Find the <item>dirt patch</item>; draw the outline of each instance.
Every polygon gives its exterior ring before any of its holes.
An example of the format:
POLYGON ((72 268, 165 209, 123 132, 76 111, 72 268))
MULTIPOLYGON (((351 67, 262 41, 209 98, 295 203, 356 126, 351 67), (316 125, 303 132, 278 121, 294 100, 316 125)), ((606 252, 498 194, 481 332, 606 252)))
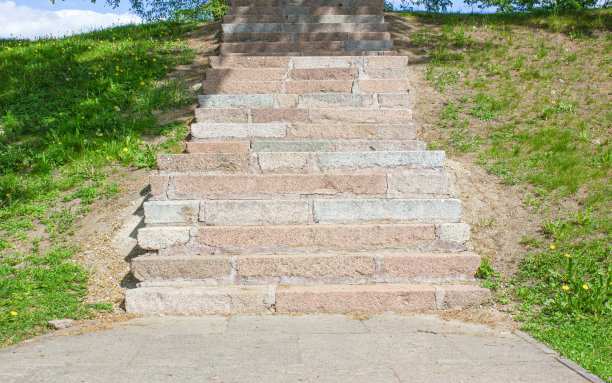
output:
MULTIPOLYGON (((500 178, 487 172, 484 168, 476 164, 476 158, 469 154, 458 156, 447 153, 447 159, 445 169, 453 178, 453 195, 462 200, 462 219, 472 227, 471 249, 484 257, 489 257, 495 270, 504 275, 512 275, 517 271, 517 267, 527 254, 527 248, 521 244, 522 236, 537 236, 542 218, 525 207, 523 185, 509 186, 501 183, 500 178)), ((410 22, 405 18, 393 15, 386 15, 396 50, 402 55, 410 56, 411 86, 415 89, 412 93, 414 118, 417 125, 421 126, 421 138, 429 143, 439 140, 443 129, 439 123, 445 104, 445 97, 432 87, 425 77, 427 63, 425 59, 429 52, 423 48, 414 48, 408 43, 410 35, 431 26, 410 22)))
MULTIPOLYGON (((144 225, 143 203, 147 198, 149 191, 148 171, 141 169, 117 168, 118 171, 110 176, 108 181, 117 183, 120 189, 119 195, 113 199, 97 201, 90 206, 90 211, 79 220, 78 227, 72 239, 81 245, 82 250, 74 256, 75 260, 91 271, 88 302, 112 302, 115 314, 106 317, 103 321, 118 321, 130 319, 129 315, 116 315, 123 313, 122 306, 126 289, 133 287, 137 281, 132 278, 130 272, 130 260, 143 252, 138 248, 136 237, 138 229, 144 225)), ((194 92, 194 103, 186 108, 172 110, 156 113, 159 123, 165 124, 176 121, 192 121, 194 114, 193 110, 197 106, 195 95, 200 88, 209 64, 209 56, 217 53, 221 30, 221 22, 215 22, 202 25, 187 35, 185 43, 197 53, 192 64, 179 66, 170 76, 187 84, 194 92)), ((152 137, 148 141, 157 142, 160 138, 152 137)))

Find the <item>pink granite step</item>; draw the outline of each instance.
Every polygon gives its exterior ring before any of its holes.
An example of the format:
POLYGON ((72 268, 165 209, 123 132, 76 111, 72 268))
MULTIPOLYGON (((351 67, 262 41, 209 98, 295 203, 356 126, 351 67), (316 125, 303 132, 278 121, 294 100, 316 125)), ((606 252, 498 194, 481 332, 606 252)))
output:
POLYGON ((141 281, 178 280, 176 279, 199 280, 216 284, 230 283, 243 285, 276 283, 287 284, 351 283, 385 281, 389 282, 410 281, 463 281, 472 279, 480 265, 480 256, 473 253, 414 253, 392 252, 361 252, 359 253, 315 253, 293 254, 211 255, 143 256, 133 259, 131 268, 133 275, 141 281))

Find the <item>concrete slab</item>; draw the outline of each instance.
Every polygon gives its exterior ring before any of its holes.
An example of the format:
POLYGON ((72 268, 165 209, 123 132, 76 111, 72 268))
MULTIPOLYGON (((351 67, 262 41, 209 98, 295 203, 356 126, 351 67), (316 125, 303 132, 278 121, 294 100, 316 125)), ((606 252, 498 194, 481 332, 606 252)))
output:
POLYGON ((421 314, 402 315, 387 313, 365 318, 341 315, 255 315, 183 317, 147 317, 59 332, 0 350, 0 382, 98 382, 119 381, 142 382, 367 382, 561 382, 565 383, 601 381, 536 343, 522 333, 500 332, 480 324, 444 320, 435 315, 421 314))

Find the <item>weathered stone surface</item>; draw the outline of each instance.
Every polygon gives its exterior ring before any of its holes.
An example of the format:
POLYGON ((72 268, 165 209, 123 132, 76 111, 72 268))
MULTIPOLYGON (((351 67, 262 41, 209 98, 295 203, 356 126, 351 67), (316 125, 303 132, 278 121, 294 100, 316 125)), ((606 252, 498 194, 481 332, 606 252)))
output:
POLYGON ((204 202, 204 222, 209 225, 271 225, 294 224, 308 224, 311 218, 311 211, 307 200, 209 200, 204 202))
POLYGON ((385 174, 370 175, 364 174, 355 175, 333 174, 233 174, 227 175, 208 174, 204 175, 177 175, 173 176, 174 195, 179 198, 183 196, 194 198, 210 195, 224 195, 228 194, 241 195, 253 194, 258 195, 295 194, 317 194, 330 195, 343 193, 360 194, 381 194, 386 193, 387 184, 385 174))
POLYGON ((422 141, 408 140, 396 140, 392 141, 386 140, 335 140, 331 142, 332 147, 332 151, 346 151, 351 152, 374 151, 407 151, 426 150, 426 143, 422 141))
POLYGON ((331 278, 353 277, 364 278, 373 276, 376 269, 376 263, 372 254, 338 254, 317 253, 311 254, 250 255, 237 256, 237 274, 239 278, 261 278, 278 277, 307 279, 310 283, 331 278))
POLYGON ((372 68, 376 67, 377 68, 404 67, 408 65, 408 56, 371 56, 367 58, 367 66, 372 68))
POLYGON ((197 241, 204 245, 229 251, 236 251, 261 248, 270 249, 300 249, 309 250, 320 249, 357 250, 379 248, 402 248, 419 246, 434 238, 434 226, 429 224, 399 224, 395 225, 302 225, 280 226, 215 226, 199 227, 197 241))
POLYGON ((296 94, 277 94, 276 97, 280 108, 293 108, 297 106, 298 102, 298 95, 296 94))
POLYGON ((396 174, 392 175, 392 181, 396 190, 403 193, 416 194, 448 194, 450 189, 450 180, 449 175, 441 171, 433 170, 419 170, 408 174, 396 174))
POLYGON ((406 67, 394 67, 390 68, 366 68, 365 75, 371 79, 406 79, 408 76, 408 71, 406 67))
POLYGON ((391 50, 393 46, 393 40, 363 40, 361 41, 345 41, 345 47, 346 51, 384 51, 391 50))
POLYGON ((318 108, 341 107, 368 107, 373 105, 374 101, 372 95, 341 93, 317 93, 313 94, 302 94, 300 97, 299 106, 306 108, 318 108))
POLYGON ((242 109, 214 108, 196 108, 195 111, 196 121, 199 123, 203 123, 207 122, 212 123, 244 123, 248 122, 248 112, 246 109, 242 109))
POLYGON ((373 93, 407 92, 410 88, 410 84, 408 80, 402 79, 361 79, 357 81, 357 85, 360 91, 364 92, 373 93))
POLYGON ((165 248, 176 245, 187 243, 190 237, 190 227, 152 227, 150 228, 142 228, 138 230, 137 238, 139 246, 143 249, 148 250, 156 250, 165 248))
POLYGON ((291 94, 314 93, 347 93, 351 92, 353 85, 353 81, 349 80, 295 80, 285 82, 285 89, 286 93, 291 94))
POLYGON ((453 222, 461 220, 461 205, 460 200, 452 199, 344 199, 325 200, 314 200, 314 221, 322 224, 335 223, 357 223, 366 222, 373 223, 423 221, 448 221, 453 222))
POLYGON ((270 81, 275 80, 280 81, 286 76, 287 70, 280 68, 209 68, 206 73, 206 77, 207 81, 222 81, 226 82, 233 81, 270 81))
POLYGON ((412 111, 405 109, 379 109, 357 108, 314 108, 310 110, 310 118, 313 123, 345 122, 348 123, 403 123, 411 121, 412 117, 412 111))
POLYGON ((51 328, 55 330, 59 330, 67 328, 76 324, 77 321, 73 319, 58 319, 52 320, 47 322, 47 325, 51 328))
POLYGON ((209 57, 212 68, 223 68, 221 67, 229 68, 287 68, 291 57, 285 56, 262 56, 258 57, 252 56, 237 57, 219 56, 213 56, 209 57))
POLYGON ((235 171, 246 170, 250 164, 249 153, 244 152, 242 153, 209 153, 187 154, 159 154, 157 157, 157 165, 159 170, 169 170, 182 172, 191 171, 206 171, 210 170, 227 171, 235 171))
POLYGON ((454 309, 476 304, 482 301, 486 296, 490 295, 490 291, 475 285, 467 284, 463 285, 457 284, 451 284, 447 285, 441 285, 437 287, 444 289, 444 296, 442 302, 439 302, 439 309, 447 310, 448 309, 454 309))
POLYGON ((222 142, 216 141, 218 142, 187 142, 186 149, 188 153, 241 153, 248 152, 250 148, 250 141, 230 141, 222 142))
POLYGON ((285 123, 250 123, 246 124, 226 123, 195 123, 191 125, 191 133, 194 138, 253 138, 257 137, 264 138, 277 138, 286 136, 288 125, 285 123))
POLYGON ((416 166, 427 168, 443 167, 445 154, 443 151, 413 151, 409 152, 373 151, 368 152, 338 152, 316 153, 320 169, 350 167, 350 168, 379 167, 393 167, 416 166))
POLYGON ((144 287, 128 290, 126 294, 126 311, 130 314, 148 315, 155 314, 183 314, 188 315, 226 313, 265 313, 269 311, 265 302, 268 295, 268 286, 209 286, 205 287, 189 286, 173 286, 171 287, 144 287))
POLYGON ((438 279, 451 279, 460 276, 467 278, 473 278, 480 264, 480 256, 475 253, 464 253, 386 253, 382 257, 383 272, 391 278, 438 279))
POLYGON ((321 312, 347 313, 352 312, 378 312, 393 311, 398 312, 420 310, 436 310, 435 295, 435 290, 432 286, 426 285, 391 284, 380 284, 378 285, 332 285, 298 286, 279 286, 276 293, 276 310, 280 313, 298 313, 321 312))
POLYGON ((211 108, 219 107, 224 108, 247 107, 274 107, 274 95, 268 94, 208 94, 206 95, 199 95, 198 99, 201 106, 211 108))
POLYGON ((378 96, 378 102, 381 107, 390 107, 397 108, 408 107, 411 105, 411 101, 410 97, 408 93, 379 93, 378 96))
POLYGON ((309 69, 332 68, 347 68, 351 67, 352 61, 352 57, 325 57, 292 57, 292 64, 295 69, 309 69))
POLYGON ((470 237, 470 228, 468 224, 464 223, 441 223, 436 225, 436 237, 442 241, 460 243, 464 243, 468 241, 470 237))
POLYGON ((358 78, 359 72, 358 68, 315 68, 313 69, 293 69, 290 73, 290 77, 295 80, 355 80, 358 78))
POLYGON ((223 24, 222 27, 224 33, 231 33, 254 32, 281 32, 282 26, 278 23, 252 23, 250 24, 223 24))
POLYGON ((149 201, 144 203, 145 221, 146 224, 177 223, 182 223, 197 222, 200 209, 200 205, 199 201, 149 201))
POLYGON ((251 145, 254 152, 306 152, 329 151, 331 150, 331 142, 328 140, 322 140, 320 141, 253 141, 251 145))
POLYGON ((159 175, 156 171, 149 174, 149 181, 151 190, 150 193, 152 197, 157 199, 165 197, 169 181, 169 177, 165 175, 159 175))
MULTIPOLYGON (((225 94, 238 94, 242 93, 257 94, 271 94, 280 93, 282 89, 282 81, 204 81, 202 88, 202 92, 210 94, 218 93, 225 94)), ((228 122, 243 122, 241 121, 225 121, 228 122)))
POLYGON ((362 23, 367 24, 384 23, 384 15, 381 14, 377 15, 308 15, 310 16, 292 15, 286 17, 286 22, 291 23, 319 23, 325 24, 329 23, 333 24, 348 23, 362 23))
POLYGON ((379 128, 378 125, 370 124, 298 124, 293 125, 290 129, 292 135, 299 138, 326 139, 332 139, 336 138, 345 139, 353 139, 358 138, 369 139, 373 139, 377 137, 379 128))
POLYGON ((252 109, 251 113, 253 123, 287 122, 308 122, 308 110, 304 109, 288 108, 289 109, 273 108, 267 108, 263 109, 252 109))
POLYGON ((382 125, 379 126, 379 131, 378 131, 380 139, 395 140, 413 140, 418 138, 418 127, 410 122, 406 124, 382 125))
POLYGON ((314 159, 313 154, 301 152, 288 153, 282 152, 263 152, 258 154, 258 162, 259 166, 263 172, 267 172, 280 171, 280 170, 292 172, 301 171, 299 172, 309 173, 314 171, 314 159))
POLYGON ((133 275, 140 281, 178 280, 176 279, 193 280, 212 278, 219 279, 230 277, 233 268, 231 258, 227 256, 214 256, 181 255, 177 256, 141 256, 134 258, 131 262, 131 270, 133 275))

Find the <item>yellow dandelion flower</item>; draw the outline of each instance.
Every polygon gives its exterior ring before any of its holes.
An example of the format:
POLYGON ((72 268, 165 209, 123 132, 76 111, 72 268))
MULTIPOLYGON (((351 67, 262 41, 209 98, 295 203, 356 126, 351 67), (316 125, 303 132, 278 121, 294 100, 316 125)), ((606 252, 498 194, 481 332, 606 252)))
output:
POLYGON ((587 284, 585 284, 581 287, 585 290, 588 290, 589 288, 587 284))
POLYGON ((565 291, 568 291, 569 290, 569 286, 565 285, 563 287, 562 285, 562 289, 565 291))
POLYGON ((115 73, 115 76, 118 76, 119 73, 115 73))
POLYGON ((142 81, 139 83, 142 85, 146 84, 142 81))
POLYGON ((19 314, 17 312, 13 311, 11 311, 10 314, 12 316, 16 316, 19 314))
POLYGON ((552 250, 556 249, 555 245, 550 245, 550 249, 552 250))
POLYGON ((92 47, 90 46, 88 46, 88 49, 92 49, 92 47))
POLYGON ((156 58, 154 58, 151 60, 155 62, 156 60, 156 58))
POLYGON ((114 109, 118 109, 119 107, 118 106, 114 106, 114 109))
POLYGON ((128 152, 128 148, 123 148, 124 153, 125 152, 128 152))
POLYGON ((571 255, 567 253, 564 255, 566 258, 571 258, 571 255))
POLYGON ((10 195, 8 192, 6 195, 7 198, 11 196, 10 195))
POLYGON ((164 68, 167 69, 168 69, 168 66, 164 65, 164 68))
POLYGON ((85 119, 85 117, 83 116, 81 116, 81 119, 85 119))
POLYGON ((61 116, 64 114, 61 112, 58 114, 61 116))
POLYGON ((59 144, 61 147, 62 143, 63 142, 58 142, 58 146, 59 144))

